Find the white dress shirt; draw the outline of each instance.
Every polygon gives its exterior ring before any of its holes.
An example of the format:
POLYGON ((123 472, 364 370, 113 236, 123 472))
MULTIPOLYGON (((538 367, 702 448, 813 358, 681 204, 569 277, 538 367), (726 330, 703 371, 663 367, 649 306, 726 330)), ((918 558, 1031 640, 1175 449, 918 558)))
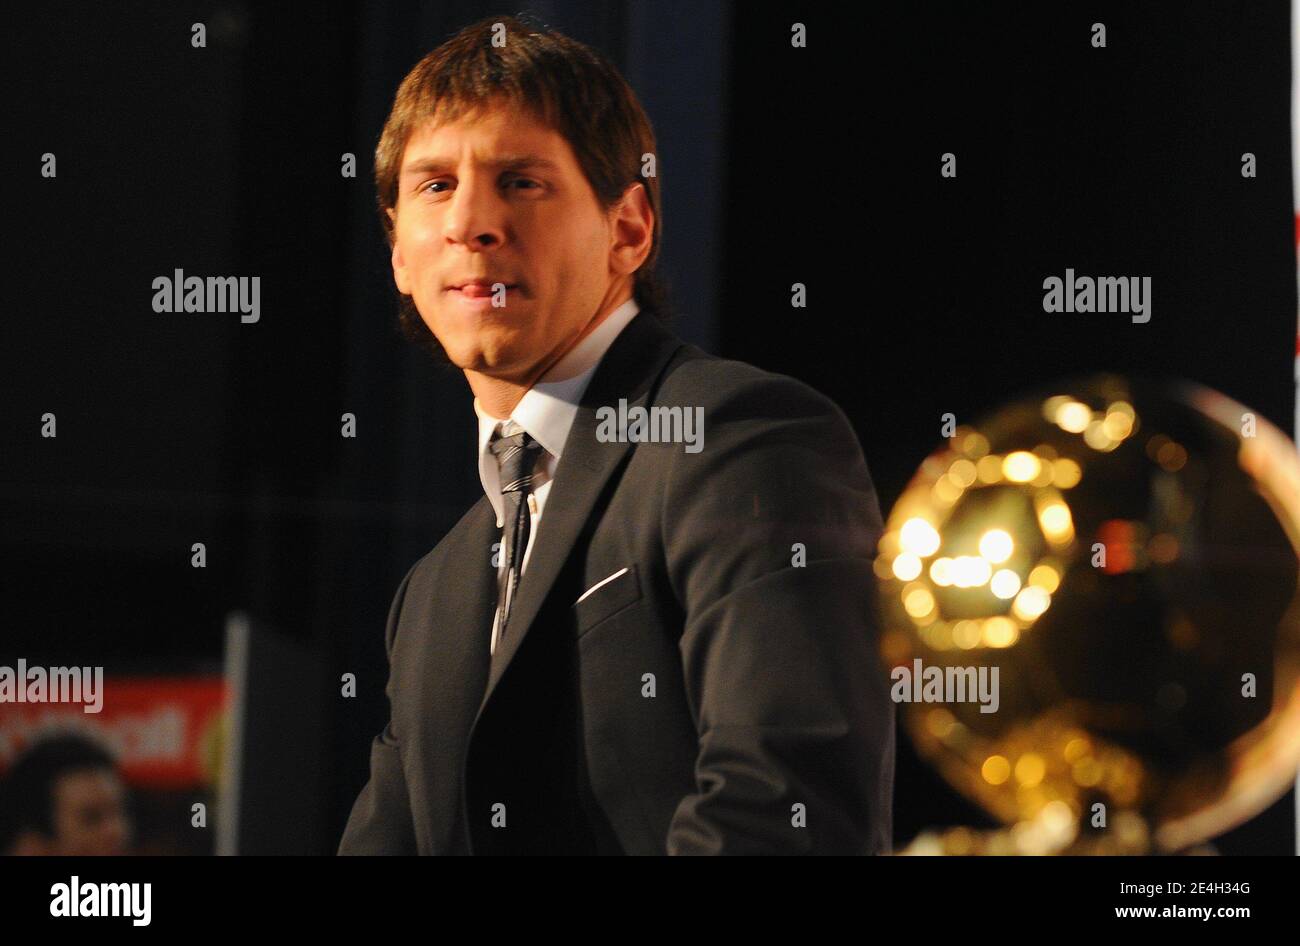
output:
MULTIPOLYGON (((530 553, 538 533, 547 496, 559 465, 563 448, 583 395, 597 367, 610 346, 640 309, 634 299, 628 299, 607 316, 603 322, 550 369, 524 395, 509 416, 540 444, 543 451, 536 464, 531 492, 529 496, 530 532, 521 564, 521 575, 526 570, 530 553)), ((497 460, 488 447, 494 432, 505 419, 488 415, 476 397, 473 404, 478 419, 479 467, 482 486, 495 512, 497 527, 503 528, 503 509, 497 460)), ((502 533, 498 574, 498 601, 490 641, 490 653, 495 653, 500 619, 500 603, 508 568, 504 553, 505 541, 502 533)))

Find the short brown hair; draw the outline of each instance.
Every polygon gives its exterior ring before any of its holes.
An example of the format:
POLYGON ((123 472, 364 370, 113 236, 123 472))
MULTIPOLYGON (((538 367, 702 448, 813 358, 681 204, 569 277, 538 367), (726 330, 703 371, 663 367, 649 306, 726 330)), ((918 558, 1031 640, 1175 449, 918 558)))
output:
MULTIPOLYGON (((657 154, 653 127, 628 83, 604 57, 584 44, 519 16, 488 17, 464 28, 420 60, 402 81, 376 147, 374 170, 379 215, 391 250, 395 229, 388 212, 396 208, 401 161, 410 136, 426 121, 451 121, 484 108, 500 98, 525 110, 566 139, 603 209, 610 209, 631 183, 643 183, 655 218, 650 253, 634 275, 634 296, 639 306, 665 319, 669 315, 667 290, 655 272, 663 225, 656 155, 654 175, 642 175, 643 156, 657 154), (493 45, 503 26, 506 38, 504 45, 493 45)), ((407 337, 445 361, 445 353, 417 311, 410 296, 401 295, 399 321, 407 337)))

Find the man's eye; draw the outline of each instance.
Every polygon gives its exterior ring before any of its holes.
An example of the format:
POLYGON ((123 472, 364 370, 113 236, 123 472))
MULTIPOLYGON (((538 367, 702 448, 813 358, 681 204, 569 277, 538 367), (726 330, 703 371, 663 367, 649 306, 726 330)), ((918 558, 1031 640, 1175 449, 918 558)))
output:
MULTIPOLYGON (((443 189, 436 190, 431 190, 431 188, 447 188, 450 184, 445 181, 430 181, 422 186, 419 191, 423 194, 439 194, 445 192, 443 189)), ((526 186, 518 189, 539 189, 541 185, 537 182, 533 180, 525 178, 512 178, 505 182, 507 186, 524 185, 526 186)))

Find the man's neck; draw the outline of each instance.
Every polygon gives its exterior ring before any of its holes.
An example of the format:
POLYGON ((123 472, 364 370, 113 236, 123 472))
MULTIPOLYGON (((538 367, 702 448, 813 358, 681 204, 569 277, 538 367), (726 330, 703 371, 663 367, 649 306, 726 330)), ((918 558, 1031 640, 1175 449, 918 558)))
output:
POLYGON ((527 378, 519 379, 509 379, 492 376, 467 368, 464 372, 473 393, 486 413, 497 419, 508 418, 528 390, 579 343, 597 329, 618 307, 632 297, 629 295, 615 304, 602 306, 603 311, 596 317, 575 337, 551 357, 538 364, 527 378))
POLYGON ((513 381, 495 378, 466 370, 466 375, 473 393, 485 413, 499 420, 508 418, 525 394, 537 380, 535 379, 525 382, 513 381))

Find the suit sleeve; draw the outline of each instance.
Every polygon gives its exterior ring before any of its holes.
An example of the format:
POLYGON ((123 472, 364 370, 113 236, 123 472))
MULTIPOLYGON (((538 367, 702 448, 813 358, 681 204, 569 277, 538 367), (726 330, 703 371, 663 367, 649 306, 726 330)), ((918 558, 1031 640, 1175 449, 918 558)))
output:
POLYGON ((385 644, 390 669, 385 691, 390 710, 390 720, 372 742, 370 757, 370 777, 354 804, 338 849, 338 855, 417 854, 417 847, 407 788, 398 747, 399 735, 394 726, 392 710, 394 691, 394 677, 391 666, 393 648, 404 598, 418 562, 408 572, 395 594, 387 620, 385 644))
POLYGON ((686 614, 680 647, 687 693, 698 734, 695 790, 676 807, 666 843, 668 854, 822 853, 862 854, 888 852, 892 827, 894 709, 877 655, 878 605, 872 565, 882 526, 876 494, 855 435, 842 412, 828 399, 792 378, 751 371, 706 399, 702 448, 693 455, 675 447, 662 515, 670 580, 686 614))

